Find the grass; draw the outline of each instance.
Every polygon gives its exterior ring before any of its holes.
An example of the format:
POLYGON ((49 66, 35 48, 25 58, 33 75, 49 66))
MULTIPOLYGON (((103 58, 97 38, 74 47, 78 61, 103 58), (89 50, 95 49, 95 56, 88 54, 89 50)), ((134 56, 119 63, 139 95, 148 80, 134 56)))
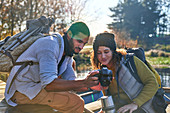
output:
POLYGON ((170 67, 170 58, 168 57, 146 57, 146 58, 149 62, 151 65, 169 65, 170 67))

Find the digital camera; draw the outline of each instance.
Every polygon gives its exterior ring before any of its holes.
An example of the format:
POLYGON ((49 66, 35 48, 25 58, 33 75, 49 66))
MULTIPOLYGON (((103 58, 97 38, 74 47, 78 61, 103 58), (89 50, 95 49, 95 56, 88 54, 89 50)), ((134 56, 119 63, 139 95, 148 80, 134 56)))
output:
POLYGON ((101 69, 99 69, 99 74, 93 75, 96 77, 98 77, 99 81, 100 82, 102 86, 109 86, 111 81, 112 81, 112 77, 113 79, 112 75, 112 71, 107 68, 108 67, 104 67, 101 69))

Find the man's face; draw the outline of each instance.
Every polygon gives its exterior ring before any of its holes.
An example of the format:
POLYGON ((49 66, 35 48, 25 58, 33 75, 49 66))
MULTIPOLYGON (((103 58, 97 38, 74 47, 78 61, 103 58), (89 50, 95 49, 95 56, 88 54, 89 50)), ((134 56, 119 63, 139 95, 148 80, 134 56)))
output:
POLYGON ((83 48, 84 46, 88 41, 89 37, 87 37, 81 40, 76 39, 72 38, 69 40, 69 43, 72 50, 74 54, 78 54, 83 48))

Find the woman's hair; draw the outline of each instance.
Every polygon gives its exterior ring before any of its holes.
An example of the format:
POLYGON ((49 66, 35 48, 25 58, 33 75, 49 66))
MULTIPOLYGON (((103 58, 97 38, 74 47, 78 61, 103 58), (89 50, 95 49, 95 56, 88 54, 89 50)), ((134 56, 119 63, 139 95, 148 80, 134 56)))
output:
POLYGON ((114 34, 110 33, 101 33, 99 34, 95 37, 95 39, 93 43, 93 51, 91 57, 91 61, 93 69, 101 69, 102 65, 98 60, 97 57, 97 53, 99 46, 105 46, 109 48, 110 48, 111 52, 112 50, 113 55, 112 60, 115 66, 118 60, 119 62, 121 58, 124 54, 123 52, 123 55, 121 51, 117 52, 116 47, 116 43, 114 38, 115 38, 114 34))

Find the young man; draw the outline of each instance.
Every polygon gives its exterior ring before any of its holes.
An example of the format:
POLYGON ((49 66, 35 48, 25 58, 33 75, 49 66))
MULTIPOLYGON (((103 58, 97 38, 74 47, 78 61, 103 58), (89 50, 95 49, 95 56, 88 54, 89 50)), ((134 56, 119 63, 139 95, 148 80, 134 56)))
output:
POLYGON ((83 80, 75 80, 76 77, 73 70, 72 65, 73 57, 72 59, 73 54, 78 54, 82 50, 84 46, 88 41, 90 34, 89 30, 86 24, 82 22, 77 22, 72 24, 62 38, 58 33, 57 38, 53 36, 49 36, 39 39, 28 48, 17 60, 17 62, 21 62, 28 61, 38 62, 38 65, 29 65, 20 72, 15 79, 13 78, 15 74, 21 66, 14 66, 12 69, 7 82, 5 93, 5 98, 8 104, 12 106, 16 106, 18 104, 37 104, 48 105, 58 110, 63 113, 82 113, 84 109, 84 101, 77 95, 69 91, 75 90, 76 91, 81 90, 84 88, 88 88, 97 85, 99 81, 97 77, 92 77, 99 72, 91 72, 88 77, 83 80), (14 82, 11 81, 14 79, 14 82), (11 88, 10 86, 11 83, 11 88))

